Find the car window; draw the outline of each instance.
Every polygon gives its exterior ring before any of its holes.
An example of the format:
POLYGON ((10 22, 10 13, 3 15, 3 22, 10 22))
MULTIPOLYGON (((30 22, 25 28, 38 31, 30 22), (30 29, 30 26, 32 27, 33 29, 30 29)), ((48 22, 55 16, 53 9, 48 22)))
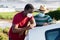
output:
POLYGON ((55 29, 49 30, 45 32, 46 40, 59 40, 60 36, 60 28, 55 29))

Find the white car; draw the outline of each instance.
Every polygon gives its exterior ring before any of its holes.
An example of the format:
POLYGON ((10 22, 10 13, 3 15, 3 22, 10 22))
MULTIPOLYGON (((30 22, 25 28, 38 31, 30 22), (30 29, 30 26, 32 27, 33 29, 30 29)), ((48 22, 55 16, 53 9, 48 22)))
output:
POLYGON ((60 39, 60 33, 59 35, 60 31, 60 23, 56 23, 58 24, 53 24, 46 26, 39 27, 35 27, 34 29, 29 30, 29 32, 27 36, 26 35, 25 40, 60 40, 59 37, 60 39))

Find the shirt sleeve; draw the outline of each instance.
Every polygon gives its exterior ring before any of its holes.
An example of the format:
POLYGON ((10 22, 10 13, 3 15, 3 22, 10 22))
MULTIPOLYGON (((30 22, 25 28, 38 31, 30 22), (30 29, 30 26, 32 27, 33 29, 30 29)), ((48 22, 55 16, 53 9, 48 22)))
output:
POLYGON ((48 23, 51 23, 52 21, 52 19, 49 15, 48 17, 48 23))

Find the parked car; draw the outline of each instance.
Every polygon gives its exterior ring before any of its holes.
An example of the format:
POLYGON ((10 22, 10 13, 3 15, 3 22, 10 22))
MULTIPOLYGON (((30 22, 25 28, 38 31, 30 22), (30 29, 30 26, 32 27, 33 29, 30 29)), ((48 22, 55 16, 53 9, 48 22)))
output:
POLYGON ((60 40, 60 23, 56 23, 58 24, 52 24, 47 26, 37 27, 34 28, 28 31, 30 32, 28 34, 25 38, 25 40, 60 40))

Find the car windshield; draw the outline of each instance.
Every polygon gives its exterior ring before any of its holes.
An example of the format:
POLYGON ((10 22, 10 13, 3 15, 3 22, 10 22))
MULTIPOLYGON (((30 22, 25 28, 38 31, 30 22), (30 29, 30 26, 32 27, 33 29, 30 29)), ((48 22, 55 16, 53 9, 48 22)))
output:
POLYGON ((57 29, 49 30, 45 32, 46 40, 60 40, 60 28, 57 29))

